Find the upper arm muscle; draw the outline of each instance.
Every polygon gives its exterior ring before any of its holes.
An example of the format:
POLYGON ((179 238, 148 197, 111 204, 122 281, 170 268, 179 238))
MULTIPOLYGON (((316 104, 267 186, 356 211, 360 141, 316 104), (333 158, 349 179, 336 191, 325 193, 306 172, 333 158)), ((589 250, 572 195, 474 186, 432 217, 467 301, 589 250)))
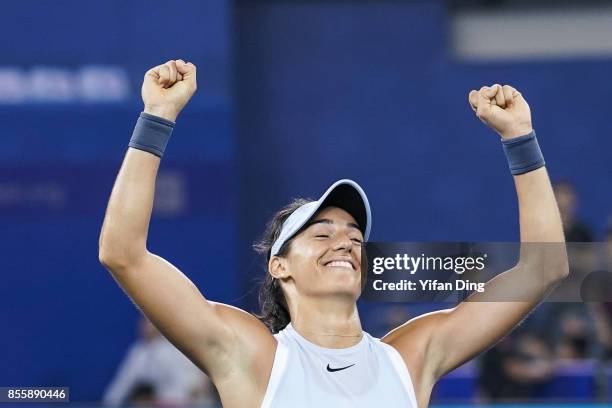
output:
POLYGON ((241 313, 224 305, 207 301, 193 283, 173 265, 158 256, 148 253, 140 261, 119 272, 113 272, 114 277, 132 300, 169 340, 198 365, 214 376, 226 376, 236 366, 230 362, 236 353, 238 339, 236 327, 244 318, 231 319, 232 315, 241 313))

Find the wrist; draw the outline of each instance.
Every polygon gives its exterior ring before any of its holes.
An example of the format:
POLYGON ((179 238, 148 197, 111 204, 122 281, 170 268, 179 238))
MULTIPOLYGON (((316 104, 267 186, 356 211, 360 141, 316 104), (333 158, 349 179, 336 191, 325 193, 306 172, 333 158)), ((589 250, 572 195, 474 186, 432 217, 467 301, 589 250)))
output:
POLYGON ((520 175, 537 169, 544 166, 545 162, 534 131, 520 136, 508 139, 502 139, 502 144, 507 160, 512 175, 520 175))
POLYGON ((533 127, 529 124, 524 124, 526 125, 514 127, 506 131, 502 132, 500 132, 500 134, 503 140, 506 140, 515 138, 530 134, 534 131, 533 127))
POLYGON ((145 105, 143 112, 152 115, 165 119, 172 122, 176 122, 177 117, 179 112, 174 109, 166 106, 145 105))
POLYGON ((142 112, 136 124, 134 131, 130 140, 129 147, 145 151, 157 156, 162 157, 172 133, 175 123, 163 117, 149 113, 142 112))

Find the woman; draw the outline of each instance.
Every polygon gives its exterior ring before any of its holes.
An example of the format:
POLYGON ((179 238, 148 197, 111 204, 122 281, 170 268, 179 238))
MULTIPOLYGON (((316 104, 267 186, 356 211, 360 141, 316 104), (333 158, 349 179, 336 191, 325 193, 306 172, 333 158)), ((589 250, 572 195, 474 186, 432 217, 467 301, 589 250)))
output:
MULTIPOLYGON (((427 407, 434 382, 446 373, 494 344, 520 321, 568 271, 566 256, 551 256, 543 251, 523 251, 516 267, 487 283, 487 289, 498 290, 510 279, 521 279, 525 301, 502 303, 463 302, 453 309, 438 311, 410 320, 378 341, 362 331, 356 303, 361 291, 360 248, 370 229, 369 205, 362 190, 354 182, 344 181, 331 187, 317 203, 296 202, 277 214, 259 248, 268 254, 268 278, 264 289, 263 320, 234 307, 206 300, 195 286, 169 262, 147 251, 146 243, 158 166, 176 118, 196 89, 196 66, 178 59, 153 68, 145 75, 142 92, 145 109, 137 125, 109 201, 100 239, 100 259, 120 285, 164 334, 214 381, 225 407, 287 406, 350 407, 382 406, 427 407)), ((493 85, 470 93, 469 102, 478 117, 501 135, 515 181, 520 209, 521 242, 564 242, 559 214, 541 154, 532 132, 530 110, 520 93, 508 86, 493 85)))

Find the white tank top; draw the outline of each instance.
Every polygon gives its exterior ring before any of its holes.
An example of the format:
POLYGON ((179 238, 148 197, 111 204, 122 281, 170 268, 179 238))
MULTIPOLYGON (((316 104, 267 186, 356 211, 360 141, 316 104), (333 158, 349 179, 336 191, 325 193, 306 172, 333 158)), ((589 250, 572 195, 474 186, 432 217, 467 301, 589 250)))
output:
POLYGON ((289 324, 286 328, 274 335, 278 343, 270 378, 261 408, 304 408, 309 407, 326 408, 395 407, 418 408, 415 394, 411 379, 405 363, 397 350, 364 332, 361 341, 352 347, 341 349, 331 349, 318 346, 305 339, 289 324))

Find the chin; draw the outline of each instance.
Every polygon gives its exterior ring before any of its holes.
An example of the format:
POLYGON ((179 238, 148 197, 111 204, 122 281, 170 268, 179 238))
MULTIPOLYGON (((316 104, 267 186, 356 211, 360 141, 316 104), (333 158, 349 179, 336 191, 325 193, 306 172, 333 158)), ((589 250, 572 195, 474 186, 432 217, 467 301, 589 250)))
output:
POLYGON ((319 275, 322 285, 319 287, 326 293, 340 293, 353 296, 354 297, 359 297, 361 290, 361 277, 360 273, 353 270, 343 270, 339 268, 332 270, 325 270, 319 275))

